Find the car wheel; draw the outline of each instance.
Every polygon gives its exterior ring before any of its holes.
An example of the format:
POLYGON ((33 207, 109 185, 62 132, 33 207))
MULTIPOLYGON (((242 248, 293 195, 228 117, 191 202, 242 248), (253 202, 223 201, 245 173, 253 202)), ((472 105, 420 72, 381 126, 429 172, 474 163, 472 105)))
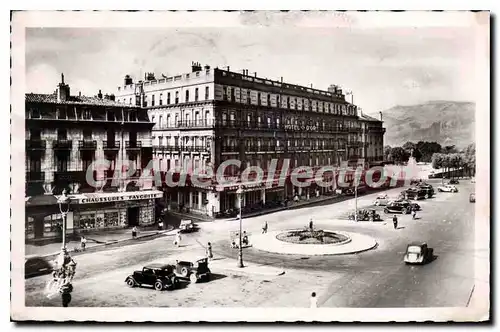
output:
POLYGON ((191 283, 194 283, 192 284, 196 283, 198 279, 195 273, 192 273, 189 277, 191 283))
POLYGON ((189 271, 187 267, 183 267, 181 270, 181 274, 182 276, 187 278, 189 274, 189 271))
POLYGON ((407 213, 408 215, 408 211, 405 207, 402 211, 402 213, 406 215, 407 213))
POLYGON ((442 189, 438 189, 438 192, 442 192, 442 189))
POLYGON ((384 210, 384 213, 388 214, 389 212, 389 211, 386 207, 384 210))
POLYGON ((427 194, 423 197, 426 199, 428 199, 429 198, 429 194, 427 194))
POLYGON ((155 290, 160 291, 162 291, 164 288, 164 286, 162 282, 160 281, 156 281, 158 282, 155 282, 154 286, 155 290))
POLYGON ((377 206, 381 205, 380 204, 380 202, 376 201, 374 205, 377 206))
POLYGON ((128 278, 126 281, 126 284, 131 288, 135 287, 135 283, 133 279, 132 278, 128 278))
POLYGON ((178 281, 176 277, 172 277, 170 280, 171 282, 170 289, 175 289, 177 287, 178 283, 178 281))

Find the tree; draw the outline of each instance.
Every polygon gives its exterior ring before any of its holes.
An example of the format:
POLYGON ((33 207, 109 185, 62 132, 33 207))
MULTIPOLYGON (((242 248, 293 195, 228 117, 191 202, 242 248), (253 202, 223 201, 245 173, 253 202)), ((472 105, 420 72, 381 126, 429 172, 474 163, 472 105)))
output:
POLYGON ((391 153, 393 160, 398 163, 407 162, 409 157, 409 154, 401 147, 394 147, 396 148, 392 148, 391 153))
POLYGON ((459 151, 457 150, 455 145, 448 145, 443 148, 442 153, 448 154, 452 153, 456 153, 459 151))
POLYGON ((419 162, 422 156, 421 152, 418 149, 416 144, 412 142, 406 142, 402 147, 410 157, 412 154, 414 158, 419 162))
POLYGON ((465 169, 466 169, 469 176, 471 176, 475 175, 476 161, 476 152, 475 143, 471 143, 473 144, 468 145, 466 149, 462 152, 463 156, 463 165, 465 169))
POLYGON ((444 163, 444 154, 440 153, 434 153, 432 156, 432 167, 435 169, 440 169, 443 167, 444 163))
POLYGON ((384 147, 384 160, 388 161, 391 160, 392 156, 391 158, 391 150, 392 150, 391 146, 388 145, 384 147))
POLYGON ((419 141, 416 145, 417 150, 421 153, 421 158, 418 160, 425 162, 430 162, 432 161, 432 157, 434 153, 439 153, 443 150, 442 149, 441 145, 436 142, 433 142, 419 141))

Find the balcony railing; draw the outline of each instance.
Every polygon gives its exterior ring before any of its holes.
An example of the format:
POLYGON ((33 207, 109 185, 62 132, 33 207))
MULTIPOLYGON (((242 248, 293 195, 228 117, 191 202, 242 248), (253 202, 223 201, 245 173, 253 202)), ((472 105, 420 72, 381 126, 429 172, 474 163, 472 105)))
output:
POLYGON ((96 150, 97 146, 97 141, 93 140, 80 140, 78 145, 80 150, 96 150))
POLYGON ((120 147, 120 142, 118 141, 108 141, 104 140, 103 143, 103 149, 106 150, 118 150, 120 147))
POLYGON ((57 171, 55 172, 54 173, 54 181, 57 182, 61 182, 59 181, 66 182, 80 182, 85 181, 86 172, 84 171, 57 171))
POLYGON ((348 130, 350 132, 361 132, 362 130, 362 128, 360 127, 349 127, 348 130))
POLYGON ((239 146, 223 146, 221 149, 222 152, 239 152, 240 150, 239 146))
POLYGON ((45 173, 40 171, 35 172, 31 171, 26 173, 26 181, 29 182, 44 182, 45 180, 45 173))
POLYGON ((45 150, 46 148, 46 141, 36 140, 26 140, 26 150, 45 150))
POLYGON ((55 140, 53 143, 53 147, 54 149, 63 150, 71 150, 72 148, 72 140, 55 140))
POLYGON ((346 144, 350 147, 359 147, 363 146, 363 142, 359 141, 350 141, 346 144))
POLYGON ((126 149, 130 150, 131 149, 140 149, 142 146, 142 142, 138 141, 126 141, 126 149))

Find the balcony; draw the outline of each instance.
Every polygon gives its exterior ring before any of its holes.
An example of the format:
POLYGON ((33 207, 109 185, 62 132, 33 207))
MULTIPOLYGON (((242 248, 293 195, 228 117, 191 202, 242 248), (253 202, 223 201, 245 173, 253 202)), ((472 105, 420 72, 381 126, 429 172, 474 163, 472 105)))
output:
POLYGON ((97 141, 93 140, 80 140, 78 146, 80 150, 88 150, 93 151, 91 150, 96 150, 97 146, 97 141))
POLYGON ((240 150, 241 149, 237 146, 224 146, 221 148, 221 152, 239 152, 240 150))
POLYGON ((309 151, 311 150, 311 146, 289 146, 287 149, 287 150, 292 152, 297 151, 309 151))
POLYGON ((140 149, 142 146, 142 142, 132 141, 126 141, 126 147, 125 145, 126 150, 140 150, 140 149))
POLYGON ((348 130, 348 132, 360 132, 362 131, 361 127, 351 127, 347 128, 348 130))
POLYGON ((26 172, 26 182, 32 183, 33 182, 44 182, 45 180, 45 173, 40 171, 32 172, 31 170, 30 172, 26 172))
POLYGON ((56 140, 54 141, 53 142, 53 149, 56 150, 71 150, 72 148, 72 140, 56 140))
POLYGON ((75 182, 81 182, 85 181, 86 173, 85 171, 58 171, 54 172, 54 182, 70 182, 68 183, 75 182))
POLYGON ((210 119, 200 119, 198 120, 190 120, 178 121, 175 127, 177 128, 181 128, 192 129, 190 128, 205 129, 214 128, 215 124, 214 120, 210 119))
POLYGON ((368 130, 369 132, 376 133, 380 133, 384 134, 386 132, 386 128, 378 127, 369 127, 368 130))
POLYGON ((45 150, 46 148, 46 141, 36 140, 26 140, 26 150, 45 150))
POLYGON ((347 143, 348 147, 361 147, 363 146, 363 142, 359 141, 350 141, 347 143))
POLYGON ((112 141, 105 141, 107 140, 103 141, 103 149, 109 151, 118 151, 120 147, 120 142, 112 141))

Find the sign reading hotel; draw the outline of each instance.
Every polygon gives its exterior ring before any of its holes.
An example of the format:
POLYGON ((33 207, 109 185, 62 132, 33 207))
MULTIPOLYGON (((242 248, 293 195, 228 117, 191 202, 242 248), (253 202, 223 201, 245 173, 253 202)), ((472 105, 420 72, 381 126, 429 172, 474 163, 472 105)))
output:
POLYGON ((306 125, 290 124, 286 124, 284 127, 285 130, 291 130, 300 131, 298 130, 307 131, 316 131, 318 130, 317 126, 311 125, 306 125))
POLYGON ((156 192, 154 193, 148 193, 140 194, 134 193, 128 194, 124 193, 120 195, 104 195, 104 194, 97 196, 90 196, 78 197, 78 204, 106 203, 107 202, 120 202, 138 200, 150 199, 161 198, 163 194, 160 192, 156 192))

